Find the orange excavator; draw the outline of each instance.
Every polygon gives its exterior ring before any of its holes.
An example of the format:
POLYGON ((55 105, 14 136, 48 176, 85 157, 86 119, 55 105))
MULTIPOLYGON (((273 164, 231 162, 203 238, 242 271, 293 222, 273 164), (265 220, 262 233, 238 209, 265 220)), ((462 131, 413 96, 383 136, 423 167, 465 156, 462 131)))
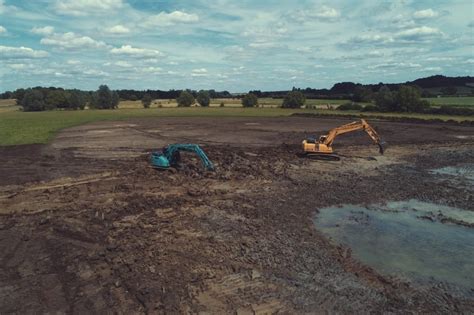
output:
POLYGON ((365 131, 379 148, 380 155, 384 153, 386 144, 372 127, 363 119, 357 121, 337 127, 329 131, 327 135, 320 136, 318 141, 314 138, 308 138, 303 141, 303 156, 305 156, 316 159, 331 160, 340 160, 340 157, 334 153, 332 146, 333 142, 338 135, 361 130, 365 131))

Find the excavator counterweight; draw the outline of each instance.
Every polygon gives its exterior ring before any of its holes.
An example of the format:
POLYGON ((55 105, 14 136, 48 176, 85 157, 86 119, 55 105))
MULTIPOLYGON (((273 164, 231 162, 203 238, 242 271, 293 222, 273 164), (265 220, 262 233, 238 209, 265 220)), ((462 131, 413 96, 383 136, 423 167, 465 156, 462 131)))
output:
POLYGON ((318 140, 314 138, 308 138, 303 141, 303 147, 304 155, 317 158, 339 160, 340 158, 333 151, 332 145, 336 137, 339 135, 360 130, 364 130, 379 148, 379 152, 383 155, 385 151, 385 147, 386 143, 382 140, 376 131, 363 119, 340 126, 330 130, 327 135, 320 136, 318 140))

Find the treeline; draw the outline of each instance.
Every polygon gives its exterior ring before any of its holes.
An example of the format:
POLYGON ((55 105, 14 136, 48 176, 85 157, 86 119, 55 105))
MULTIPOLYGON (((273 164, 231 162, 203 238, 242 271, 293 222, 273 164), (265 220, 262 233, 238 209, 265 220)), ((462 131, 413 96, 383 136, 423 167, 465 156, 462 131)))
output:
MULTIPOLYGON (((474 95, 474 77, 469 76, 459 77, 448 77, 440 75, 433 76, 403 83, 391 84, 377 83, 379 84, 362 84, 351 82, 344 82, 336 83, 331 89, 295 88, 291 90, 301 92, 308 99, 349 99, 356 102, 373 101, 373 96, 384 86, 396 93, 402 86, 412 86, 419 89, 422 97, 428 97, 458 95, 460 94, 459 87, 465 95, 474 95)), ((184 90, 139 90, 124 89, 116 91, 120 99, 133 101, 142 100, 145 95, 149 96, 153 99, 177 99, 184 90)), ((266 91, 254 90, 248 92, 260 98, 284 98, 289 91, 285 90, 281 91, 266 91)), ((242 98, 245 94, 241 94, 236 96, 227 91, 217 91, 212 89, 207 91, 210 98, 242 98)), ((8 91, 0 94, 0 98, 5 99, 15 98, 18 99, 25 91, 25 89, 19 89, 15 91, 8 91)), ((45 88, 32 88, 47 93, 51 90, 63 90, 55 87, 45 88)), ((185 90, 197 98, 199 91, 195 90, 185 90)), ((85 97, 90 96, 95 92, 89 91, 80 91, 85 97)), ((77 91, 79 90, 65 90, 68 91, 77 91)))
POLYGON ((113 109, 118 107, 119 101, 119 96, 116 91, 112 91, 105 85, 101 85, 97 91, 93 92, 82 91, 75 89, 66 89, 50 87, 49 88, 39 87, 24 89, 18 89, 10 95, 10 98, 15 98, 18 105, 22 107, 23 111, 41 111, 58 109, 69 110, 81 110, 88 106, 89 108, 106 109, 113 109))
POLYGON ((431 104, 427 101, 422 99, 421 89, 418 87, 406 85, 402 85, 398 87, 398 89, 393 91, 387 86, 382 86, 376 93, 370 92, 359 95, 361 100, 372 103, 368 105, 363 105, 353 102, 340 105, 337 109, 342 110, 368 111, 377 112, 404 112, 419 113, 436 114, 457 115, 470 116, 474 115, 474 110, 470 108, 449 106, 431 107, 431 104))
MULTIPOLYGON (((330 89, 319 89, 307 88, 303 89, 294 87, 292 90, 301 92, 309 99, 350 99, 354 101, 371 101, 370 96, 377 92, 384 86, 397 93, 401 86, 412 86, 418 89, 423 97, 449 96, 458 94, 458 87, 464 87, 470 91, 469 95, 474 95, 474 77, 469 76, 459 77, 448 77, 441 75, 436 75, 430 77, 418 79, 413 81, 408 81, 404 83, 389 84, 385 84, 381 82, 377 84, 362 84, 351 82, 343 82, 337 83, 330 89)), ((249 92, 260 98, 284 98, 289 91, 266 91, 254 90, 249 92)))
MULTIPOLYGON (((151 89, 141 91, 133 90, 128 90, 122 89, 117 91, 121 100, 129 100, 133 101, 142 100, 145 95, 149 95, 153 99, 177 99, 184 90, 175 90, 173 89, 168 91, 156 90, 149 90, 151 89)), ((232 98, 231 92, 225 91, 216 91, 212 89, 207 91, 210 98, 232 98)), ((199 91, 195 90, 185 90, 188 92, 195 98, 198 98, 199 91)))

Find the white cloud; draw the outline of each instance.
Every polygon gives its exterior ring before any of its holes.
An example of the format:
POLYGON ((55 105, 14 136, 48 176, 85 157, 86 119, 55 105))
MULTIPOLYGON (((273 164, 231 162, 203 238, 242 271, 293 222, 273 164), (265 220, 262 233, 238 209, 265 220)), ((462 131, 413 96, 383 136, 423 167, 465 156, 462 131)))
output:
POLYGON ((129 68, 133 66, 133 65, 125 61, 118 61, 114 63, 116 64, 115 65, 119 67, 125 68, 129 68))
POLYGON ((374 69, 393 68, 420 68, 421 66, 420 64, 414 63, 395 62, 391 62, 389 63, 385 63, 368 66, 369 69, 374 69))
POLYGON ((130 29, 122 25, 115 25, 115 26, 107 28, 104 31, 109 34, 116 35, 122 35, 130 33, 130 29))
POLYGON ((31 49, 33 48, 25 47, 16 47, 4 46, 0 46, 0 59, 24 59, 43 58, 48 56, 49 55, 46 51, 36 50, 31 49))
POLYGON ((311 53, 312 51, 310 47, 298 47, 294 49, 297 51, 303 53, 311 53))
POLYGON ((444 34, 439 30, 440 29, 425 26, 421 26, 421 27, 412 28, 407 30, 402 31, 396 34, 396 37, 400 39, 412 41, 422 40, 425 39, 440 36, 444 34))
POLYGON ((31 29, 31 33, 39 35, 41 35, 45 36, 50 35, 54 33, 54 27, 50 26, 46 26, 44 27, 34 27, 31 29))
POLYGON ((25 64, 21 64, 15 63, 17 64, 9 64, 8 67, 14 70, 22 70, 27 68, 29 67, 25 64))
POLYGON ((336 19, 340 17, 340 12, 333 8, 326 6, 322 6, 320 10, 312 14, 313 16, 318 18, 330 20, 332 19, 336 19))
POLYGON ((154 26, 168 26, 176 24, 185 23, 195 23, 199 21, 199 16, 195 14, 189 14, 182 11, 174 11, 170 13, 162 12, 156 15, 150 16, 144 24, 149 27, 154 26))
POLYGON ((66 63, 70 65, 75 65, 80 64, 82 63, 78 60, 70 59, 69 61, 68 59, 66 63))
POLYGON ((442 68, 440 67, 427 67, 421 70, 426 71, 432 72, 435 71, 442 71, 442 68))
POLYGON ((109 14, 114 10, 122 8, 124 4, 123 0, 57 0, 54 5, 54 9, 55 9, 57 13, 65 15, 79 16, 94 15, 98 15, 109 14))
POLYGON ((84 76, 91 77, 105 77, 109 76, 109 74, 101 70, 91 69, 86 69, 81 72, 84 76))
POLYGON ((61 34, 52 34, 51 36, 41 39, 40 43, 44 45, 48 45, 57 47, 61 49, 70 50, 93 49, 105 48, 107 46, 104 42, 95 40, 87 36, 78 35, 72 32, 61 34))
POLYGON ((451 57, 430 57, 426 58, 426 61, 451 61, 454 59, 451 57))
POLYGON ((124 45, 119 48, 113 48, 109 51, 113 54, 120 55, 126 55, 135 57, 139 58, 144 57, 146 57, 150 58, 163 56, 165 55, 161 52, 157 50, 140 48, 133 47, 130 45, 124 45))
POLYGON ((315 19, 320 21, 327 22, 332 22, 337 20, 340 16, 340 12, 333 8, 324 5, 318 8, 306 10, 300 10, 293 12, 288 15, 290 21, 292 20, 296 20, 300 22, 304 22, 315 19))
POLYGON ((409 42, 421 42, 429 40, 435 38, 440 37, 444 35, 439 29, 425 26, 416 27, 408 29, 398 32, 394 34, 366 34, 358 36, 353 37, 346 43, 353 44, 387 44, 409 42))
POLYGON ((366 34, 354 37, 349 41, 356 44, 363 43, 374 44, 377 43, 390 43, 394 41, 393 37, 389 35, 383 34, 366 34))
POLYGON ((4 0, 0 0, 0 14, 2 14, 16 9, 16 7, 15 6, 5 5, 5 1, 4 0))
POLYGON ((203 68, 199 68, 201 69, 193 69, 191 73, 191 76, 196 77, 200 77, 209 75, 208 74, 208 73, 207 69, 203 68))
POLYGON ((6 34, 7 33, 7 29, 4 27, 0 25, 0 35, 6 34))
POLYGON ((384 55, 384 53, 380 51, 376 50, 371 50, 373 51, 368 52, 368 56, 373 57, 380 57, 384 55))
POLYGON ((281 45, 277 43, 271 42, 255 42, 249 44, 249 47, 257 49, 268 49, 280 47, 281 45))
POLYGON ((439 15, 438 12, 434 11, 431 9, 424 9, 426 10, 421 10, 414 12, 413 17, 416 19, 425 19, 434 18, 438 16, 439 15))
POLYGON ((141 71, 149 73, 159 73, 163 71, 163 69, 159 67, 146 67, 142 69, 139 70, 141 71))

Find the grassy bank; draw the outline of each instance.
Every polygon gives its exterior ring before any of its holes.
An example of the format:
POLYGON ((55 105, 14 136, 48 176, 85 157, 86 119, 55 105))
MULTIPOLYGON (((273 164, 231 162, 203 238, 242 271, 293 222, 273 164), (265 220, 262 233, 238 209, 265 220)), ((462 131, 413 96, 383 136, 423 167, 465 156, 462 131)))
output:
POLYGON ((428 98, 424 98, 424 100, 427 100, 431 105, 436 106, 440 106, 444 105, 448 106, 465 107, 470 107, 474 108, 474 97, 470 97, 466 96, 467 97, 450 97, 428 98))
MULTIPOLYGON (((362 114, 359 112, 328 110, 297 109, 263 108, 226 108, 214 107, 208 108, 193 107, 189 108, 174 108, 140 109, 99 110, 67 111, 29 112, 16 111, 0 112, 0 145, 10 145, 40 143, 46 143, 54 137, 59 130, 70 127, 96 121, 115 120, 121 120, 130 118, 151 117, 270 117, 287 116, 297 113, 311 113, 334 116, 341 115, 350 115, 357 117, 362 114)), ((466 120, 473 121, 473 117, 403 113, 362 113, 366 117, 409 117, 423 119, 433 119, 462 121, 466 120)))

